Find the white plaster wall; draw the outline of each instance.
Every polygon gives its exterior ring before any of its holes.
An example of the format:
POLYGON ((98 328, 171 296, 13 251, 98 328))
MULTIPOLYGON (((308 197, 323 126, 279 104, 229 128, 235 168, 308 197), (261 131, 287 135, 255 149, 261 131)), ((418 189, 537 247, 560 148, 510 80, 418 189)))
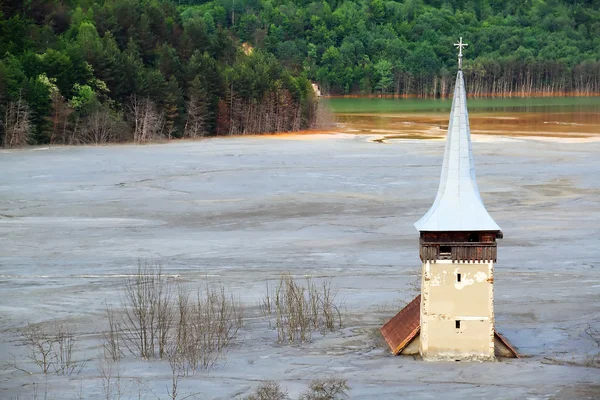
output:
POLYGON ((494 323, 493 300, 493 263, 475 263, 453 262, 449 260, 439 260, 435 263, 423 263, 421 318, 421 353, 425 359, 451 358, 456 359, 485 359, 494 357, 494 323), (460 320, 460 328, 456 328, 456 320, 460 320), (458 274, 462 275, 459 283, 457 278, 458 274))

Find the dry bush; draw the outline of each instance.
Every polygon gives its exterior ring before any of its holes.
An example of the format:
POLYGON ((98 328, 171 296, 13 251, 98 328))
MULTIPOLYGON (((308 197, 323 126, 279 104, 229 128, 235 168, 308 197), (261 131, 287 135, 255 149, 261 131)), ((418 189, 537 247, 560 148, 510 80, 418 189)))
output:
POLYGON ((265 283, 266 294, 259 300, 258 305, 259 311, 262 316, 266 317, 269 325, 269 329, 272 329, 273 325, 272 324, 272 317, 274 313, 274 307, 273 300, 270 287, 267 280, 265 283))
POLYGON ((254 393, 249 395, 244 398, 244 400, 285 400, 289 399, 289 397, 286 390, 283 390, 278 382, 272 381, 264 381, 257 387, 254 393))
POLYGON ((203 136, 207 133, 207 119, 208 113, 206 100, 193 94, 187 104, 187 117, 184 129, 184 137, 195 138, 203 136))
MULTIPOLYGON (((29 349, 28 358, 36 365, 40 368, 41 372, 45 374, 53 372, 59 375, 66 375, 79 374, 85 366, 85 361, 75 359, 75 352, 77 348, 76 338, 70 328, 60 325, 53 328, 37 324, 28 324, 23 333, 23 342, 29 349)), ((23 369, 17 368, 16 363, 12 366, 21 370, 23 369)))
POLYGON ((186 373, 194 372, 200 369, 209 369, 224 353, 231 342, 237 335, 243 323, 243 309, 223 287, 216 289, 207 286, 203 291, 199 290, 194 298, 187 292, 180 290, 177 299, 178 320, 175 340, 177 345, 176 349, 181 358, 182 367, 186 373))
POLYGON ((311 340, 313 331, 335 331, 341 329, 342 323, 340 305, 336 303, 336 292, 331 285, 331 279, 323 279, 318 286, 311 278, 306 280, 306 287, 288 274, 281 276, 273 295, 267 284, 267 292, 261 301, 260 308, 263 315, 268 317, 271 325, 271 318, 275 317, 275 324, 278 334, 278 341, 291 343, 298 342, 303 343, 311 340))
POLYGON ((104 360, 100 360, 97 365, 98 372, 102 381, 102 389, 103 395, 106 400, 121 400, 124 395, 124 389, 122 379, 122 375, 119 364, 108 362, 104 360))
POLYGON ((74 355, 76 348, 76 339, 72 330, 64 325, 61 325, 56 328, 55 332, 54 347, 53 345, 54 359, 53 366, 56 374, 63 375, 70 375, 74 373, 79 374, 85 365, 84 361, 75 360, 74 355))
POLYGON ((142 143, 147 141, 160 139, 165 137, 165 119, 163 114, 158 111, 154 102, 148 98, 141 99, 134 95, 131 99, 130 104, 130 117, 132 121, 133 129, 133 138, 136 143, 142 143))
POLYGON ((36 364, 41 370, 41 372, 45 374, 49 372, 52 364, 53 359, 52 355, 54 342, 53 337, 39 325, 29 323, 23 333, 24 344, 29 348, 28 358, 36 364))
MULTIPOLYGON (((113 309, 107 306, 108 329, 103 335, 102 341, 105 361, 118 362, 123 355, 122 346, 135 356, 144 359, 160 358, 169 360, 173 371, 180 371, 185 375, 201 369, 209 369, 224 354, 241 327, 243 322, 243 307, 222 287, 217 289, 207 286, 193 295, 188 291, 171 283, 164 275, 160 264, 151 262, 139 262, 137 272, 126 279, 122 297, 122 315, 118 317, 113 309)), ((176 391, 176 380, 171 388, 176 391)))
POLYGON ((145 262, 139 262, 137 272, 128 278, 125 284, 124 297, 122 301, 124 316, 121 324, 125 345, 136 356, 145 359, 149 359, 157 357, 164 358, 170 332, 174 325, 175 315, 172 305, 173 289, 171 284, 162 273, 162 268, 159 263, 145 262))
MULTIPOLYGON (((596 351, 586 353, 584 363, 585 366, 592 367, 600 367, 600 352, 596 351)), ((596 347, 600 347, 600 329, 588 325, 584 331, 585 334, 594 342, 596 347)))
POLYGON ((106 303, 105 311, 108 322, 108 331, 104 331, 101 342, 104 352, 104 356, 105 360, 109 360, 112 362, 119 362, 123 353, 121 349, 121 325, 116 316, 114 309, 106 303))
POLYGON ((325 379, 316 379, 311 382, 308 390, 300 396, 300 400, 336 400, 349 398, 348 393, 350 389, 345 379, 337 378, 329 378, 325 379))
POLYGON ((28 144, 32 132, 31 115, 28 105, 22 97, 21 92, 19 92, 19 99, 15 102, 11 102, 7 105, 2 127, 4 132, 3 142, 3 146, 7 148, 24 146, 28 144))
POLYGON ((111 142, 120 141, 124 139, 126 135, 127 128, 125 127, 126 123, 121 120, 121 116, 107 109, 103 108, 93 112, 78 123, 74 135, 78 143, 84 143, 101 144, 111 142))

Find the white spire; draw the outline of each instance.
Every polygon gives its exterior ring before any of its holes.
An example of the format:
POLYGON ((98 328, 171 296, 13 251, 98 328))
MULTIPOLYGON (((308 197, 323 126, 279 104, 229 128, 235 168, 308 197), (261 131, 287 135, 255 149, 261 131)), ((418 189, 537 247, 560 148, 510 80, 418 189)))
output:
MULTIPOLYGON (((481 199, 476 181, 471 145, 465 86, 462 71, 458 70, 448 130, 440 183, 437 195, 431 208, 414 226, 420 231, 502 231, 495 222, 488 213, 481 199)), ((460 62, 462 53, 458 56, 460 62)))

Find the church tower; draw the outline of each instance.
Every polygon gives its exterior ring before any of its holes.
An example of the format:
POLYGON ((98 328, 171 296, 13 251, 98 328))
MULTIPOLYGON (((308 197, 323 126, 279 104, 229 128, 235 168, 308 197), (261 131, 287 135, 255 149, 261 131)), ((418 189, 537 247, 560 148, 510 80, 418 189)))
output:
POLYGON ((420 234, 420 258, 422 262, 422 278, 420 306, 420 353, 424 359, 485 360, 494 358, 494 336, 493 275, 497 252, 496 239, 502 238, 502 231, 485 209, 477 186, 471 145, 465 86, 462 71, 462 49, 465 45, 461 39, 455 46, 459 47, 458 68, 439 187, 433 206, 415 225, 420 234))
POLYGON ((517 358, 519 354, 504 337, 495 330, 494 323, 493 285, 497 248, 496 240, 502 237, 502 231, 487 212, 480 196, 476 180, 471 146, 465 87, 462 70, 462 48, 466 46, 461 39, 456 45, 459 49, 458 69, 438 192, 432 207, 415 225, 420 234, 419 248, 422 267, 421 294, 417 296, 379 329, 394 355, 421 355, 424 360, 493 360, 495 356, 517 358))

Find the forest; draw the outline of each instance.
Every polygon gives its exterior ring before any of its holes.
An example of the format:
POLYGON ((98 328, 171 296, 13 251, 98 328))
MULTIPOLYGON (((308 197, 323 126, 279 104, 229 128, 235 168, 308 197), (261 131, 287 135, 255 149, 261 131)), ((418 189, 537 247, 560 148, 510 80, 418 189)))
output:
POLYGON ((457 65, 454 44, 460 35, 470 45, 465 49, 464 71, 471 96, 596 95, 600 93, 600 9, 598 1, 520 0, 355 0, 288 1, 282 0, 4 0, 0 16, 0 141, 5 148, 32 144, 70 144, 121 141, 143 142, 160 139, 290 131, 310 128, 319 123, 321 113, 311 83, 316 82, 325 95, 375 95, 445 97, 451 93, 457 65))

